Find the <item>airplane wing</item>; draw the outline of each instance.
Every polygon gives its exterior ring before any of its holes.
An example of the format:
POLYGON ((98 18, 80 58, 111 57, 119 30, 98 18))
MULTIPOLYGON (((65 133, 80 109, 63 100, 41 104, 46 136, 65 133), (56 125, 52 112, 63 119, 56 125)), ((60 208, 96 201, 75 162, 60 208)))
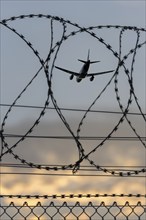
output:
POLYGON ((91 73, 87 74, 88 77, 93 76, 101 75, 104 74, 114 72, 114 70, 110 70, 108 71, 101 72, 95 73, 91 73))
POLYGON ((80 74, 66 69, 56 66, 54 67, 60 70, 68 73, 72 75, 79 76, 80 74))
POLYGON ((107 71, 95 73, 86 74, 88 75, 85 77, 92 77, 90 76, 100 75, 113 72, 115 70, 109 70, 111 71, 107 71))

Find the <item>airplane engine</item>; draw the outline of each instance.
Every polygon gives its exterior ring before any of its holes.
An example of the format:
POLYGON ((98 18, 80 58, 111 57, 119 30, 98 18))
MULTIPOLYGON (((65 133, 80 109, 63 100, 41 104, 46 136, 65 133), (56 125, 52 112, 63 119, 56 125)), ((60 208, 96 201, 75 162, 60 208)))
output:
POLYGON ((90 81, 93 81, 94 80, 94 76, 91 76, 90 81))
POLYGON ((70 77, 70 80, 72 80, 74 76, 73 73, 70 77))

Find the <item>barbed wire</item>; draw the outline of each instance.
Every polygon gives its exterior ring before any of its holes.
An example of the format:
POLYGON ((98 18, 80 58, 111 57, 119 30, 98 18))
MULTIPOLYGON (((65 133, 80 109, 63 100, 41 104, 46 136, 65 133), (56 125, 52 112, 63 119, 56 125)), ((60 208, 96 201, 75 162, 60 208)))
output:
POLYGON ((90 198, 107 197, 115 197, 113 198, 118 197, 128 197, 132 198, 130 197, 142 198, 142 197, 146 198, 146 194, 97 194, 99 193, 95 194, 91 194, 87 193, 89 194, 62 194, 58 195, 60 194, 46 195, 0 195, 0 198, 9 198, 13 199, 15 198, 22 199, 20 198, 33 199, 31 198, 40 199, 49 199, 47 198, 55 199, 62 198, 60 199, 71 198, 69 199, 76 198, 90 198))
MULTIPOLYGON (((25 43, 37 58, 40 64, 40 68, 18 96, 10 106, 8 110, 3 119, 1 127, 1 135, 2 147, 0 155, 0 159, 2 160, 2 157, 8 153, 12 154, 15 159, 20 161, 21 163, 33 168, 43 169, 48 170, 52 170, 52 167, 47 166, 43 166, 40 164, 35 164, 31 162, 26 161, 25 159, 14 153, 14 149, 18 147, 19 143, 24 141, 32 132, 35 126, 38 126, 42 117, 44 116, 47 109, 50 103, 52 102, 54 108, 58 114, 61 120, 70 134, 72 139, 75 141, 79 154, 79 159, 73 164, 65 165, 61 167, 62 170, 71 169, 75 173, 80 169, 81 163, 85 160, 98 171, 102 171, 102 172, 117 176, 125 176, 138 175, 141 173, 146 173, 146 169, 144 168, 139 170, 127 171, 116 171, 108 169, 96 164, 93 160, 90 159, 90 155, 91 155, 97 151, 99 147, 103 147, 103 146, 108 140, 112 139, 112 135, 116 132, 121 124, 126 120, 137 138, 144 148, 146 148, 145 138, 141 137, 131 121, 128 117, 129 109, 133 102, 132 97, 134 97, 135 102, 138 108, 140 115, 146 123, 146 116, 141 107, 136 96, 133 84, 133 74, 135 61, 138 49, 139 51, 146 43, 146 41, 140 43, 140 37, 142 32, 146 33, 146 29, 133 26, 106 25, 92 26, 86 28, 82 27, 77 24, 59 17, 55 16, 39 14, 30 14, 26 15, 14 16, 8 19, 3 19, 0 23, 3 26, 14 33, 17 36, 25 43), (54 66, 61 46, 63 42, 67 41, 70 37, 74 37, 83 33, 87 33, 88 34, 104 46, 108 50, 112 53, 115 58, 117 59, 118 63, 114 73, 108 82, 91 104, 85 112, 78 125, 77 129, 76 134, 73 132, 63 113, 63 109, 60 108, 54 94, 52 83, 54 66), (15 106, 17 106, 17 102, 36 78, 39 74, 42 69, 44 72, 48 87, 47 92, 47 97, 44 104, 38 117, 33 124, 24 135, 19 135, 20 139, 16 143, 11 146, 7 143, 6 138, 5 129, 6 123, 10 113, 15 106), (121 112, 121 117, 117 123, 107 136, 102 138, 101 142, 90 151, 91 152, 86 153, 83 145, 80 140, 83 138, 80 135, 84 122, 89 112, 93 111, 92 108, 95 104, 100 98, 113 81, 115 85, 115 90, 116 98, 120 108, 121 112), (15 29, 11 27, 8 23, 16 20, 29 19, 33 18, 44 18, 50 20, 51 37, 50 38, 50 47, 49 52, 45 60, 41 58, 38 51, 33 47, 31 42, 27 40, 25 36, 20 33, 15 29), (120 29, 119 38, 119 52, 115 51, 109 43, 105 42, 105 40, 97 35, 94 31, 100 29, 120 29), (125 108, 122 103, 118 86, 119 78, 119 71, 123 69, 127 78, 129 85, 129 97, 127 93, 127 104, 125 108), (135 47, 130 50, 127 54, 121 57, 123 35, 127 30, 136 33, 136 38, 135 47), (53 23, 58 21, 62 28, 62 31, 60 41, 54 42, 54 37, 53 35, 54 29, 53 23), (132 56, 132 61, 130 70, 126 67, 125 62, 130 56, 132 56), (71 26, 78 29, 67 34, 68 26, 71 26), (52 66, 49 65, 50 60, 53 53, 54 55, 52 66)), ((55 170, 59 170, 56 167, 55 170)))

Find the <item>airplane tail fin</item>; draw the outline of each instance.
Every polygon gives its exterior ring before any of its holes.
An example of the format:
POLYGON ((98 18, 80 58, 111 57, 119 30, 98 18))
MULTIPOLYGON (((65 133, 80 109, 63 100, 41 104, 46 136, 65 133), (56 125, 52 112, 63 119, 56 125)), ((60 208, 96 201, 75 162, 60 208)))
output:
POLYGON ((90 52, 90 48, 88 51, 87 60, 87 61, 83 61, 85 60, 78 59, 80 62, 87 63, 87 62, 88 61, 89 62, 91 63, 89 64, 97 63, 101 61, 91 61, 89 60, 90 52))
MULTIPOLYGON (((101 62, 99 61, 90 61, 90 64, 101 62)), ((78 59, 78 61, 85 63, 87 63, 87 61, 82 60, 78 59)))
POLYGON ((82 60, 78 59, 78 61, 85 63, 87 63, 87 61, 82 60))
POLYGON ((90 61, 90 64, 101 62, 99 61, 90 61))

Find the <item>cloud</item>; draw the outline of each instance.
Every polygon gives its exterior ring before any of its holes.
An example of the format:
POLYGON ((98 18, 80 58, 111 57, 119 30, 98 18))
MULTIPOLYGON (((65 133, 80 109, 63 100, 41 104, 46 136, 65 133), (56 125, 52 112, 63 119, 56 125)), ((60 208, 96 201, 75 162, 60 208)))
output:
MULTIPOLYGON (((72 174, 72 171, 50 171, 26 168, 2 168, 2 171, 13 173, 14 172, 32 172, 32 175, 2 175, 1 182, 2 183, 1 190, 1 194, 24 194, 37 195, 35 194, 43 195, 50 194, 48 195, 57 194, 85 194, 89 193, 94 194, 98 193, 101 194, 107 193, 108 194, 129 194, 144 193, 144 184, 143 178, 139 179, 138 177, 134 179, 130 177, 129 178, 108 176, 104 177, 100 176, 76 176, 72 174), (39 173, 44 175, 34 175, 39 173), (45 174, 53 174, 48 176, 45 174), (72 176, 64 176, 67 174, 72 176), (60 174, 62 175, 55 175, 60 174)), ((45 165, 68 164, 75 163, 78 158, 78 151, 74 140, 52 139, 31 139, 29 138, 22 143, 13 151, 22 158, 28 161, 38 164, 40 163, 45 165)), ((99 147, 95 153, 90 155, 90 159, 94 161, 97 164, 103 166, 137 166, 145 163, 145 149, 139 142, 119 141, 108 141, 101 147, 99 147)), ((39 128, 34 129, 34 135, 62 135, 66 134, 66 129, 62 122, 56 121, 50 123, 46 122, 41 123, 39 128)), ((82 136, 86 135, 90 136, 94 135, 107 134, 104 128, 109 128, 113 126, 113 122, 108 119, 103 121, 102 118, 98 122, 98 124, 91 120, 82 130, 82 136)), ((94 140, 85 140, 81 141, 86 153, 90 152, 90 151, 101 142, 94 140)), ((9 131, 13 131, 14 134, 23 133, 23 121, 9 129, 9 131)), ((3 159, 3 163, 7 162, 12 163, 19 163, 15 160, 8 153, 3 159)), ((104 174, 104 173, 96 171, 79 171, 75 174, 104 174)), ((78 118, 75 118, 70 121, 74 130, 78 120, 78 118)), ((90 165, 86 159, 81 165, 90 165)), ((119 128, 119 134, 122 135, 125 131, 119 128)), ((105 201, 112 201, 113 198, 109 198, 105 201)), ((125 201, 125 198, 120 198, 119 201, 125 201)), ((132 133, 128 129, 127 136, 132 133)), ((24 121, 28 125, 31 121, 24 121)), ((102 197, 97 200, 102 201, 102 197)), ((130 201, 134 201, 133 197, 130 201)), ((36 200, 32 201, 36 203, 36 200)), ((10 138, 9 142, 11 142, 10 138)))

